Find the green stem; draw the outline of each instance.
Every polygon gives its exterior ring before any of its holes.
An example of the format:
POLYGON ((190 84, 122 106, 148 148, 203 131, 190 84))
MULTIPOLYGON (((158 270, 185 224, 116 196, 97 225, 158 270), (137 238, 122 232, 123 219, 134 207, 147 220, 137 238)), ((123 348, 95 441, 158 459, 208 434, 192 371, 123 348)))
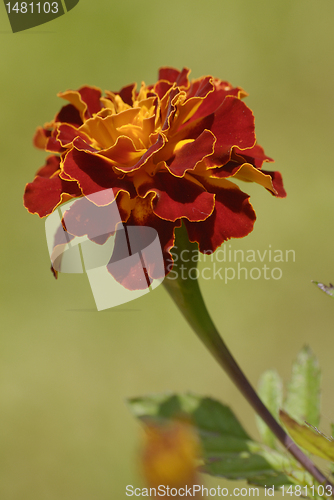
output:
MULTIPOLYGON (((197 279, 182 279, 179 272, 176 277, 174 271, 164 279, 164 286, 188 322, 200 339, 229 376, 252 407, 263 420, 282 444, 311 475, 321 484, 333 486, 313 463, 298 447, 287 434, 262 402, 252 386, 235 360, 219 334, 209 314, 204 302, 197 279)), ((176 243, 173 252, 176 269, 181 269, 180 262, 184 265, 189 256, 197 251, 197 244, 190 243, 186 230, 183 226, 176 234, 176 243), (185 250, 187 254, 187 259, 182 259, 182 254, 185 250)), ((186 271, 186 266, 182 269, 186 271)))

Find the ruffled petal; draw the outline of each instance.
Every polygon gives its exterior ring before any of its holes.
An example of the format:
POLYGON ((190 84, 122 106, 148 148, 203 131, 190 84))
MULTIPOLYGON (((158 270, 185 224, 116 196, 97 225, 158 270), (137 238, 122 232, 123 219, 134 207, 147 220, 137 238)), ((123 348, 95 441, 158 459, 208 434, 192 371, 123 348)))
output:
POLYGON ((162 67, 159 71, 159 80, 165 80, 171 83, 175 83, 177 87, 186 87, 186 89, 189 85, 188 74, 189 76, 190 70, 187 68, 183 68, 182 71, 177 71, 179 70, 169 67, 162 67))
POLYGON ((37 171, 36 176, 44 177, 47 178, 51 178, 60 168, 60 158, 61 157, 52 155, 53 156, 49 156, 46 160, 46 164, 37 171))
POLYGON ((182 218, 186 218, 191 221, 202 221, 209 217, 213 210, 214 206, 214 195, 206 191, 202 184, 193 177, 186 174, 183 178, 178 178, 171 175, 166 171, 160 171, 154 177, 154 179, 148 177, 146 181, 137 189, 140 193, 140 197, 145 197, 149 193, 155 193, 152 204, 154 214, 163 219, 174 222, 178 219, 182 218))
POLYGON ((283 181, 281 173, 277 171, 270 171, 262 170, 263 173, 271 177, 273 186, 276 192, 276 193, 269 189, 270 192, 280 198, 284 198, 288 195, 287 194, 283 186, 283 181))
POLYGON ((231 96, 227 96, 214 114, 213 122, 210 129, 216 137, 217 141, 215 145, 215 152, 208 160, 208 164, 220 166, 229 160, 231 155, 232 147, 236 146, 240 149, 244 149, 253 147, 255 143, 255 136, 254 117, 252 111, 238 98, 231 96))
POLYGON ((206 157, 211 155, 214 151, 214 145, 216 141, 215 137, 212 132, 206 130, 197 138, 190 142, 186 141, 185 145, 178 146, 172 159, 167 162, 168 170, 174 175, 181 178, 187 170, 193 170, 199 162, 200 162, 206 157))
POLYGON ((71 145, 76 138, 80 138, 88 145, 90 145, 91 141, 88 135, 78 129, 72 125, 66 124, 61 124, 57 129, 57 139, 62 147, 65 148, 71 145))
POLYGON ((246 163, 241 166, 233 176, 238 179, 248 182, 254 182, 264 187, 274 195, 277 196, 277 192, 273 185, 271 176, 266 174, 263 170, 258 170, 253 166, 247 163, 246 163))
POLYGON ((176 107, 177 110, 176 113, 177 118, 174 121, 172 127, 170 127, 170 133, 175 133, 178 129, 182 129, 183 124, 191 123, 194 119, 194 116, 198 114, 199 109, 207 99, 209 94, 213 92, 214 88, 211 77, 206 77, 201 80, 199 84, 195 89, 191 87, 189 92, 187 92, 187 97, 185 101, 182 100, 176 107))
POLYGON ((125 136, 120 136, 114 145, 106 150, 101 152, 101 156, 105 157, 112 161, 113 165, 122 172, 131 172, 141 167, 140 161, 143 156, 144 150, 140 150, 138 151, 131 139, 125 136))
MULTIPOLYGON (((227 82, 222 82, 209 76, 210 80, 210 83, 212 87, 212 91, 206 94, 203 99, 199 108, 193 116, 191 117, 190 122, 198 120, 208 116, 216 111, 227 96, 231 96, 238 97, 245 94, 240 87, 234 87, 227 82)), ((193 82, 190 88, 190 94, 196 92, 195 95, 203 93, 204 85, 208 83, 203 78, 193 82)))
POLYGON ((64 92, 58 93, 58 96, 70 102, 78 111, 80 115, 82 122, 90 118, 101 110, 101 102, 100 104, 101 90, 94 87, 85 86, 76 91, 71 90, 64 92))
POLYGON ((84 123, 83 122, 81 118, 79 110, 72 104, 68 104, 68 105, 63 106, 58 114, 56 115, 55 122, 59 122, 66 123, 73 125, 80 126, 84 123))
POLYGON ((83 195, 76 181, 68 181, 64 180, 59 177, 60 170, 52 172, 55 168, 56 160, 52 159, 51 161, 49 158, 49 163, 39 171, 41 174, 36 176, 33 182, 26 185, 24 196, 24 205, 30 213, 37 213, 41 218, 46 216, 53 212, 56 207, 62 203, 71 199, 83 195))
POLYGON ((38 127, 36 131, 34 136, 33 141, 34 146, 40 149, 44 150, 47 144, 48 140, 51 135, 52 131, 41 127, 38 127))
POLYGON ((245 236, 252 231, 256 216, 252 206, 249 201, 249 196, 232 183, 224 179, 225 180, 210 180, 206 185, 207 189, 215 193, 215 207, 211 216, 203 222, 193 222, 185 221, 190 241, 196 241, 199 245, 199 249, 202 253, 207 252, 213 252, 225 241, 231 238, 240 238, 245 236))
POLYGON ((63 165, 63 172, 77 181, 81 188, 84 196, 87 196, 100 191, 104 189, 113 188, 117 190, 121 189, 130 193, 135 191, 131 181, 126 179, 122 179, 115 173, 113 164, 109 159, 89 152, 79 151, 73 148, 66 156, 63 165))
POLYGON ((253 164, 256 168, 260 169, 264 162, 273 162, 274 160, 265 154, 263 148, 259 144, 255 144, 252 148, 242 150, 237 147, 233 148, 233 152, 232 157, 234 157, 243 163, 249 163, 253 164))
POLYGON ((135 90, 136 90, 136 83, 123 87, 119 92, 115 92, 115 94, 120 96, 124 103, 128 104, 129 106, 133 106, 134 101, 136 96, 135 90))

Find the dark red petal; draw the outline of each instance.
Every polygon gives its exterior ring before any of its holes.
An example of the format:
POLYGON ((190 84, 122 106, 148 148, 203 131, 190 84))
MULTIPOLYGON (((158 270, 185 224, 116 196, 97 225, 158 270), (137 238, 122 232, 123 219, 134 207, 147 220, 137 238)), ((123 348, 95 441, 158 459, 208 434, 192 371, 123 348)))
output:
POLYGON ((159 75, 158 80, 165 80, 171 83, 176 83, 177 86, 181 86, 188 87, 189 85, 188 76, 190 72, 187 68, 183 68, 181 72, 173 68, 167 67, 163 67, 159 69, 159 75))
POLYGON ((81 187, 85 196, 92 193, 111 187, 117 178, 112 166, 107 159, 99 155, 89 153, 89 152, 72 149, 66 156, 63 167, 64 172, 72 178, 77 180, 81 187))
POLYGON ((57 129, 57 139, 63 147, 65 147, 72 143, 76 138, 80 137, 84 142, 85 143, 89 145, 91 141, 90 140, 88 136, 83 132, 79 130, 75 127, 71 125, 67 124, 61 124, 57 129))
POLYGON ((162 80, 157 82, 154 87, 154 91, 158 96, 160 100, 161 100, 170 89, 172 86, 172 84, 166 81, 162 80))
POLYGON ((161 110, 161 119, 163 122, 162 130, 163 132, 168 131, 176 112, 176 108, 175 103, 176 98, 180 92, 178 88, 172 88, 168 96, 168 104, 166 108, 164 113, 162 107, 161 110))
POLYGON ((159 171, 150 182, 142 185, 139 190, 142 197, 151 192, 158 194, 153 200, 153 211, 157 216, 169 221, 175 221, 183 217, 193 221, 200 221, 204 220, 211 214, 214 207, 214 195, 207 192, 200 183, 190 176, 179 178, 175 177, 168 172, 159 171))
POLYGON ((114 92, 114 94, 119 95, 123 101, 125 103, 129 105, 129 106, 133 106, 133 98, 136 87, 136 85, 135 83, 124 87, 118 92, 114 92))
POLYGON ((227 96, 222 104, 213 115, 214 117, 212 125, 210 129, 218 139, 215 145, 215 153, 207 160, 214 165, 221 165, 227 162, 230 158, 232 147, 236 146, 242 149, 253 147, 255 142, 254 121, 254 117, 252 111, 239 99, 231 96, 227 96))
MULTIPOLYGON (((240 169, 241 165, 241 163, 240 163, 235 160, 230 160, 221 167, 212 168, 208 169, 208 175, 211 177, 220 178, 224 178, 229 177, 233 175, 240 169)), ((208 158, 208 162, 206 159, 205 161, 207 164, 210 160, 208 158)))
MULTIPOLYGON (((207 76, 191 82, 190 86, 187 92, 187 100, 190 98, 194 97, 198 97, 207 98, 209 93, 213 91, 214 87, 212 83, 212 78, 211 76, 207 76)), ((212 111, 213 112, 218 106, 212 111)))
POLYGON ((85 86, 77 91, 68 90, 68 91, 58 93, 58 96, 68 101, 76 108, 80 115, 81 120, 83 121, 90 118, 101 110, 101 105, 100 100, 101 94, 101 90, 94 87, 85 86))
POLYGON ((225 241, 233 237, 236 238, 244 237, 252 231, 256 216, 252 206, 249 201, 249 196, 234 185, 228 181, 223 181, 226 187, 218 187, 218 185, 207 184, 207 188, 215 193, 215 208, 211 216, 203 222, 193 222, 185 221, 189 237, 191 241, 198 241, 200 252, 213 252, 225 241))
POLYGON ((83 124, 79 111, 71 104, 70 104, 63 106, 60 111, 56 116, 55 121, 57 122, 61 122, 70 124, 80 126, 83 124))
POLYGON ((281 173, 278 171, 271 171, 261 170, 264 174, 269 175, 271 176, 272 180, 273 186, 277 192, 277 197, 282 198, 286 198, 287 194, 283 186, 283 181, 281 173))
POLYGON ((158 78, 158 80, 165 80, 171 83, 174 83, 177 79, 180 73, 180 71, 176 69, 169 67, 163 67, 159 69, 158 78))
POLYGON ((60 164, 60 157, 58 156, 49 156, 46 160, 46 164, 37 171, 36 175, 41 177, 50 178, 53 174, 59 170, 60 164))
POLYGON ((97 153, 99 151, 87 143, 88 142, 81 137, 78 137, 73 140, 73 145, 77 150, 84 151, 88 151, 93 153, 97 153))
POLYGON ((87 86, 84 86, 78 90, 81 97, 82 101, 86 104, 87 108, 85 112, 85 119, 92 118, 93 114, 98 113, 101 109, 100 96, 101 98, 101 92, 99 89, 87 86))
POLYGON ((58 142, 57 135, 57 129, 54 129, 51 134, 46 144, 45 149, 46 151, 56 153, 61 153, 65 151, 65 147, 64 149, 59 141, 58 142))
POLYGON ((245 162, 253 164, 256 168, 260 169, 264 162, 271 162, 274 160, 266 155, 265 154, 263 148, 259 144, 255 144, 253 147, 245 150, 241 150, 237 147, 233 148, 233 152, 232 157, 235 155, 241 159, 240 163, 245 163, 245 162))
POLYGON ((66 181, 62 179, 57 175, 55 175, 51 178, 36 176, 33 182, 26 185, 24 196, 24 205, 30 213, 37 213, 40 217, 44 217, 48 215, 63 201, 72 197, 81 196, 81 191, 78 185, 75 181, 66 181))
POLYGON ((180 177, 182 177, 186 171, 194 169, 196 165, 206 157, 212 154, 214 150, 215 137, 209 130, 204 130, 201 135, 192 142, 186 144, 177 150, 172 159, 167 162, 168 168, 173 175, 180 177))
POLYGON ((180 87, 184 87, 188 88, 189 87, 189 83, 188 76, 190 74, 190 70, 187 68, 183 68, 180 73, 175 83, 176 83, 176 85, 180 87))
MULTIPOLYGON (((233 89, 227 82, 221 82, 217 83, 216 79, 210 79, 215 83, 213 92, 208 93, 199 108, 189 121, 189 123, 205 117, 215 112, 223 102, 227 96, 233 96, 238 97, 239 93, 242 90, 238 87, 233 89)), ((200 82, 201 84, 197 90, 196 88, 196 93, 198 93, 204 82, 201 80, 200 82)), ((194 92, 196 86, 193 91, 190 87, 190 92, 194 92)), ((194 81, 194 85, 196 85, 198 81, 194 81)))
POLYGON ((73 149, 66 156, 63 167, 65 174, 69 175, 72 179, 76 179, 80 186, 84 195, 86 196, 104 189, 112 188, 123 189, 127 191, 131 194, 134 189, 131 182, 130 182, 125 179, 119 179, 117 174, 115 173, 112 165, 109 160, 99 155, 73 149))
POLYGON ((196 90, 193 95, 189 95, 187 91, 187 99, 185 100, 177 98, 176 96, 174 102, 177 109, 175 115, 176 120, 170 121, 170 133, 173 135, 184 128, 184 124, 188 124, 192 122, 192 118, 196 112, 205 100, 207 95, 213 92, 214 88, 213 84, 211 82, 211 76, 206 78, 202 79, 201 83, 196 90))
POLYGON ((255 143, 254 120, 252 111, 238 98, 231 96, 227 96, 219 107, 216 112, 201 119, 187 122, 174 138, 180 140, 198 137, 205 128, 214 133, 217 139, 215 146, 215 153, 206 160, 208 167, 220 166, 228 162, 231 156, 233 147, 236 146, 242 149, 252 148, 255 143))

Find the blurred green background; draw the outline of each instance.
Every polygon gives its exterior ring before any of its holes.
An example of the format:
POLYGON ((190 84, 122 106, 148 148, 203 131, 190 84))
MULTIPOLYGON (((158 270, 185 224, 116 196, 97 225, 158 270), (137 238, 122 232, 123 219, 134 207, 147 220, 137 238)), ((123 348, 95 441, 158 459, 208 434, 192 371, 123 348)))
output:
MULTIPOLYGON (((303 0, 215 0, 123 1, 81 0, 71 12, 47 24, 12 35, 4 6, 0 8, 1 78, 0 138, 1 142, 2 194, 0 391, 0 500, 101 500, 125 498, 126 484, 142 485, 137 460, 142 436, 140 427, 126 408, 125 398, 154 392, 187 391, 213 396, 232 406, 249 433, 258 438, 253 412, 194 335, 162 287, 133 302, 97 313, 86 275, 63 275, 55 282, 50 272, 43 222, 22 208, 24 184, 33 180, 35 172, 44 162, 45 153, 34 149, 31 142, 36 127, 50 121, 63 103, 56 93, 88 84, 115 91, 132 81, 155 83, 159 66, 190 67, 194 78, 209 74, 243 87, 250 94, 246 101, 255 114, 258 141, 276 161, 274 168, 282 172, 288 196, 285 200, 276 199, 259 186, 243 184, 259 217, 252 235, 229 243, 233 249, 294 249, 297 260, 280 264, 283 274, 281 280, 234 280, 225 285, 219 279, 201 282, 207 306, 226 341, 254 385, 263 371, 275 367, 286 381, 289 377, 292 362, 303 344, 310 344, 323 368, 322 431, 329 432, 329 422, 334 421, 333 374, 333 333, 334 301, 315 288, 310 280, 334 281, 333 199, 334 171, 330 150, 334 131, 334 67, 334 0, 307 2, 303 0)), ((202 478, 208 486, 227 485, 224 481, 202 478)), ((231 488, 244 483, 227 483, 231 488)))

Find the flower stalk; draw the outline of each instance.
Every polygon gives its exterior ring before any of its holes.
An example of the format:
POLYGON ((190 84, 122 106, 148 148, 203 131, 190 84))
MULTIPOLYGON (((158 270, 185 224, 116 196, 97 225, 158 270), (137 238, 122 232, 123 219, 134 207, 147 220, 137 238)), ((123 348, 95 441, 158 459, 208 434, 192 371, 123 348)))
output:
MULTIPOLYGON (((334 487, 314 464, 298 447, 275 419, 263 403, 239 366, 221 337, 214 324, 208 312, 201 293, 197 279, 184 279, 178 274, 176 280, 167 275, 164 281, 164 286, 185 318, 198 336, 256 412, 263 420, 288 452, 321 484, 332 486, 332 492, 334 487)), ((181 262, 181 252, 187 250, 193 254, 197 248, 197 244, 189 241, 186 229, 183 225, 176 233, 175 245, 173 251, 175 262, 181 262)))

